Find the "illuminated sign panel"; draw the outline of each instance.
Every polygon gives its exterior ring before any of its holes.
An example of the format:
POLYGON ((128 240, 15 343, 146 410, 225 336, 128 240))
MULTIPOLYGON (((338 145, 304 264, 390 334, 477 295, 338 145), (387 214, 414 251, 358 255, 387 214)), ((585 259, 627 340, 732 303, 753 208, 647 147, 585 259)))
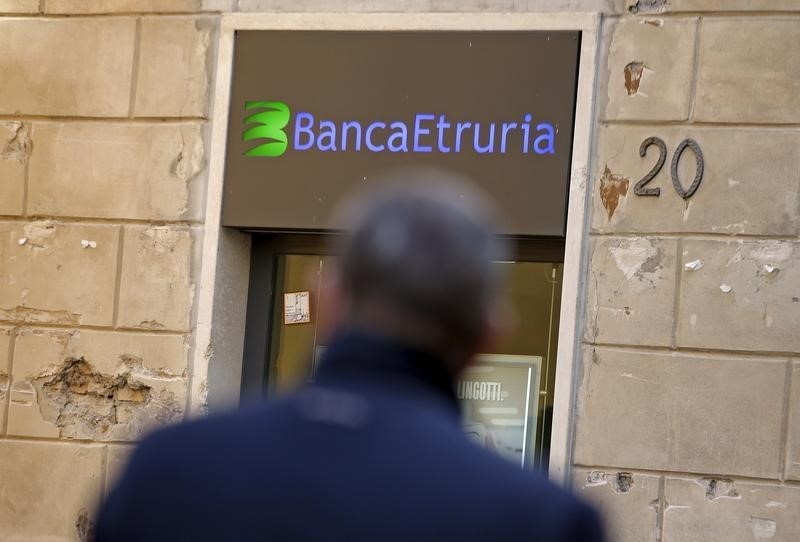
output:
POLYGON ((578 67, 580 32, 442 32, 238 31, 236 38, 228 133, 222 224, 237 227, 277 230, 322 230, 332 226, 327 220, 334 205, 352 189, 377 180, 383 172, 410 165, 433 166, 470 177, 495 199, 507 220, 510 235, 564 236, 578 67))
MULTIPOLYGON (((360 121, 343 121, 340 126, 330 120, 321 120, 318 124, 313 113, 300 112, 295 115, 293 146, 294 151, 315 150, 327 152, 367 150, 373 152, 462 153, 462 141, 465 153, 470 147, 477 154, 506 153, 509 141, 517 139, 520 153, 555 154, 555 129, 551 123, 536 123, 536 137, 530 138, 532 115, 526 114, 521 122, 505 122, 497 129, 498 123, 462 122, 448 122, 447 115, 415 114, 413 128, 400 121, 389 122, 381 121, 370 122, 365 128, 360 121), (455 133, 453 145, 448 145, 446 138, 451 127, 455 133), (482 129, 486 134, 481 137, 482 129)), ((284 102, 246 102, 245 109, 262 108, 266 110, 247 116, 244 120, 245 126, 243 141, 262 139, 266 141, 245 152, 244 156, 281 156, 289 146, 285 130, 292 114, 284 102)))

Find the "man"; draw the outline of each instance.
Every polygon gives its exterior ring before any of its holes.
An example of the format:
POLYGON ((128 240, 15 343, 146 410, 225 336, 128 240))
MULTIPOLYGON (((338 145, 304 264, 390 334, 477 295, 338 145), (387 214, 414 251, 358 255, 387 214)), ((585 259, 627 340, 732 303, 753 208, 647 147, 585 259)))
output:
POLYGON ((491 234, 489 215, 463 187, 429 187, 385 195, 359 211, 341 248, 338 270, 327 297, 333 336, 314 383, 284 398, 241 411, 169 428, 146 438, 137 449, 127 471, 99 514, 97 541, 157 540, 378 541, 540 541, 557 542, 602 541, 602 531, 593 511, 547 481, 468 441, 462 431, 453 384, 459 373, 492 338, 498 276, 492 261, 503 256, 499 240, 491 234))

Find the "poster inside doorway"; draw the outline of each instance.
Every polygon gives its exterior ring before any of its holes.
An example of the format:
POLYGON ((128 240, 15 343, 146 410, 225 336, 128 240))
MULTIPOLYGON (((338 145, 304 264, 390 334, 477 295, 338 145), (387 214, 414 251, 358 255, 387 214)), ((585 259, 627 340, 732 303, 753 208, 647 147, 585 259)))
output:
POLYGON ((535 442, 538 414, 538 402, 542 357, 535 356, 482 354, 477 358, 476 363, 464 372, 457 384, 456 391, 462 410, 464 431, 469 438, 511 460, 523 468, 531 465, 533 454, 531 448, 535 442))

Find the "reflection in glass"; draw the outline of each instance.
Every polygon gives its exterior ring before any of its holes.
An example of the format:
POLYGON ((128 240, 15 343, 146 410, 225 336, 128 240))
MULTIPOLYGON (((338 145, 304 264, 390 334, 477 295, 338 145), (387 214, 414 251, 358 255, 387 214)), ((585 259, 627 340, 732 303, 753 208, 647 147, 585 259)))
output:
MULTIPOLYGON (((497 262, 502 266, 507 279, 502 294, 510 306, 514 319, 507 336, 491 351, 478 356, 474 365, 462 374, 456 389, 464 414, 464 430, 469 437, 524 467, 547 469, 552 413, 562 273, 562 265, 558 263, 517 262, 497 262)), ((277 264, 267 386, 268 393, 285 392, 311 380, 326 347, 317 331, 321 328, 319 320, 324 311, 318 310, 327 300, 319 298, 325 290, 322 286, 333 260, 332 256, 285 254, 278 257, 277 264), (309 291, 310 322, 284 325, 284 293, 309 291)))

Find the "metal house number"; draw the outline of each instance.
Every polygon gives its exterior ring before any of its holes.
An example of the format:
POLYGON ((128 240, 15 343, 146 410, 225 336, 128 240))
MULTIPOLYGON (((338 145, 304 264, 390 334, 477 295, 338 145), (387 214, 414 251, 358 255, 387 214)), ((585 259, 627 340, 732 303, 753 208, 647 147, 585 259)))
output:
MULTIPOLYGON (((671 177, 673 186, 678 194, 685 200, 690 198, 697 190, 700 185, 704 171, 704 160, 702 151, 694 139, 684 139, 678 146, 671 161, 671 177), (684 189, 678 175, 678 166, 681 155, 688 148, 692 149, 696 162, 696 171, 695 176, 688 189, 684 189)), ((640 180, 634 185, 634 193, 639 196, 660 196, 660 187, 646 188, 647 184, 651 182, 661 169, 666 161, 667 151, 665 142, 657 137, 647 137, 640 145, 639 153, 641 157, 645 157, 650 146, 656 145, 659 151, 659 157, 653 168, 640 180)))

